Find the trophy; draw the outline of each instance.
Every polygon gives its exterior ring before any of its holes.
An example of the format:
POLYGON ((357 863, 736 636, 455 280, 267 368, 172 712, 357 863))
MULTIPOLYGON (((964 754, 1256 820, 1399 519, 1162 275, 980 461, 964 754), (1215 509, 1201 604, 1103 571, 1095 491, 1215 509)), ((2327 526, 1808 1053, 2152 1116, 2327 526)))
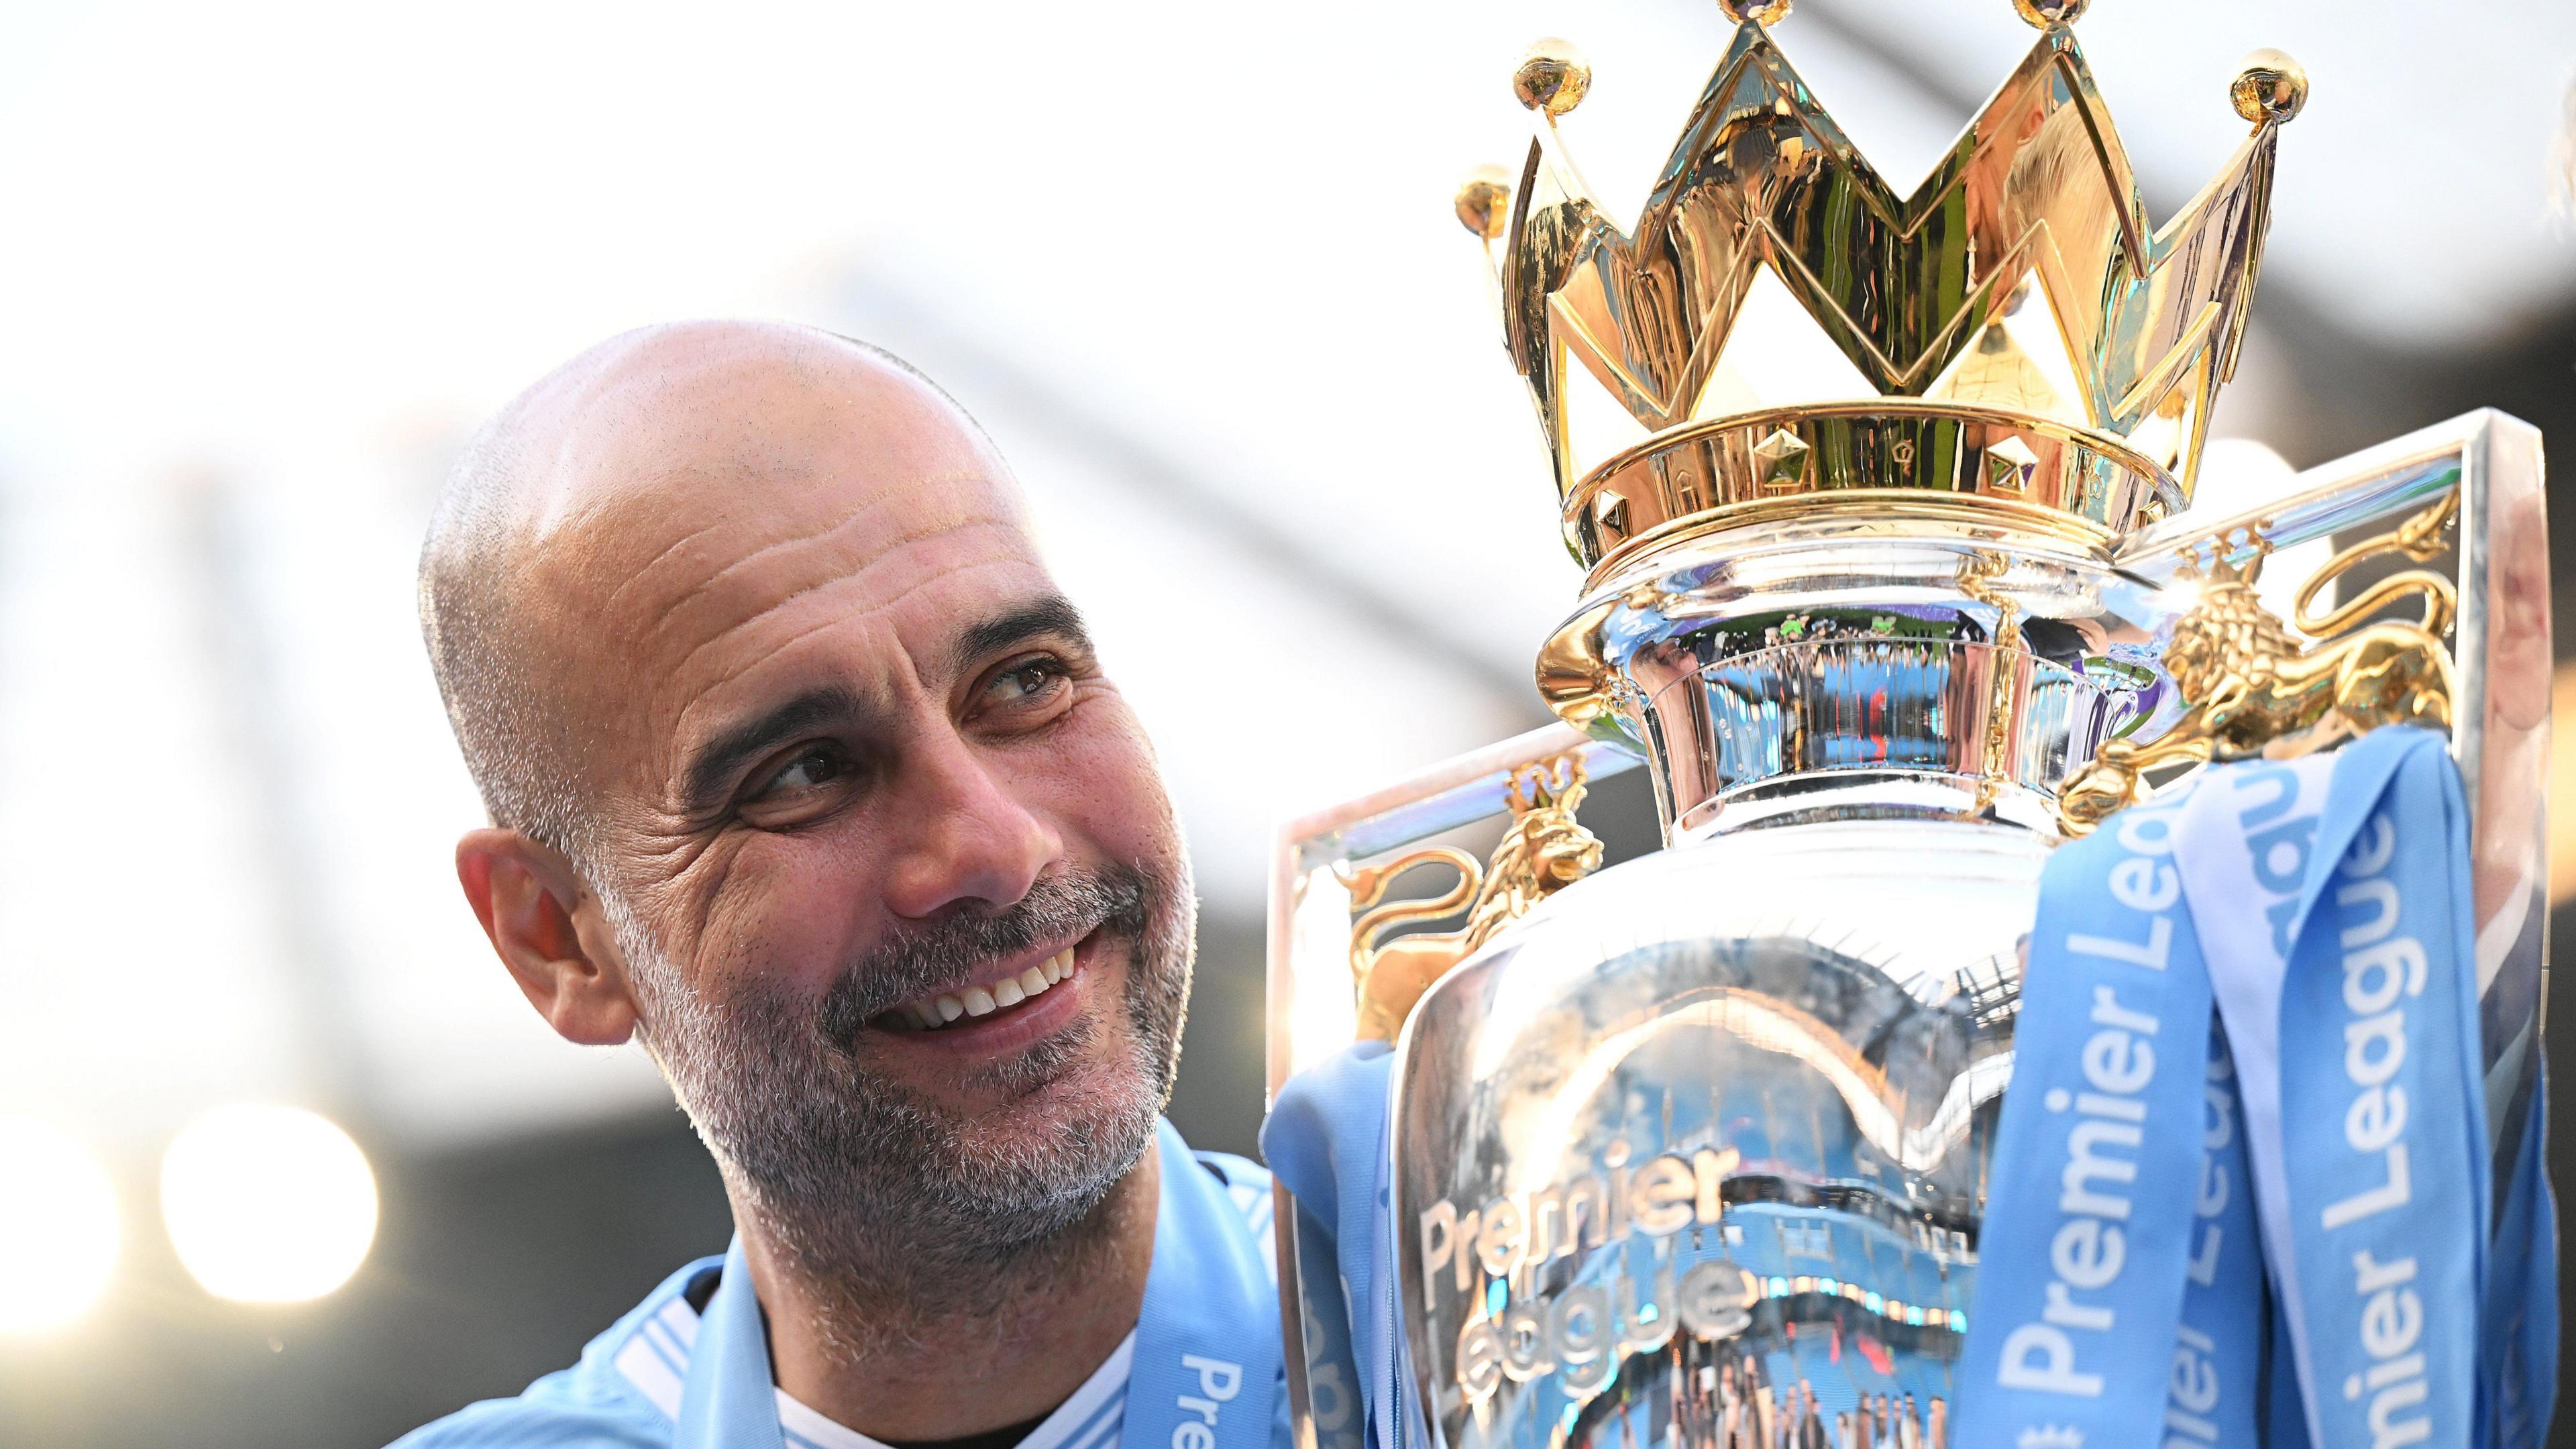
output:
POLYGON ((1478 174, 1456 196, 1459 217, 1495 257, 1508 355, 1536 401, 1583 593, 1535 665, 1556 724, 1285 827, 1276 853, 1270 941, 1270 1083, 1360 1038, 1395 1041, 1389 1305, 1347 1303, 1313 1223, 1283 1196, 1277 1219, 1294 1417, 1309 1449, 1356 1449, 1362 1369, 1349 1350, 1351 1318, 1390 1306, 1420 1416, 1403 1434, 1437 1446, 1772 1446, 1789 1423, 1855 1426, 1866 1442, 1943 1445, 1953 1407, 2039 874, 2052 849, 2208 760, 2314 753, 2390 723, 2445 730, 2468 793, 2487 1106, 2501 1175, 2532 1106, 2546 910, 2543 844, 2550 656, 2540 445, 2532 427, 2483 411, 2304 473, 2255 510, 2213 519, 2187 512, 2215 393, 2233 371, 2262 254, 2278 135, 2307 99, 2304 74, 2275 51, 2251 56, 2228 97, 2250 132, 2214 184, 2155 227, 2071 29, 2083 0, 2013 0, 2038 42, 1910 196, 1892 191, 1816 101, 1770 32, 1790 0, 1722 0, 1738 28, 1631 230, 1594 203, 1556 131, 1591 83, 1571 46, 1541 41, 1512 78, 1537 136, 1517 176, 1478 174), (1665 848, 1607 870, 1579 815, 1586 784, 1635 768, 1651 777, 1665 848), (2313 543, 2331 556, 2302 579, 2265 578, 2271 557, 2313 543), (1488 860, 1456 842, 1501 825, 1488 860))

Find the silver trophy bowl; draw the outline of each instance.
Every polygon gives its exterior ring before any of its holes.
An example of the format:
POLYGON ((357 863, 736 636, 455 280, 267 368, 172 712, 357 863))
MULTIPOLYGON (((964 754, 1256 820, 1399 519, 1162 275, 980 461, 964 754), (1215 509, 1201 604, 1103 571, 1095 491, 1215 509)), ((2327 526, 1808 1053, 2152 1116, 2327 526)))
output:
POLYGON ((1887 816, 1728 832, 1613 869, 1565 891, 1432 991, 1408 1031, 1397 1072, 1395 1210, 1412 1363, 1452 1443, 1726 1444, 1813 1401, 1828 1417, 1884 1393, 1921 1417, 1949 1399, 1975 1280, 1976 1232, 2011 1045, 2022 945, 2048 843, 2020 826, 1887 816))

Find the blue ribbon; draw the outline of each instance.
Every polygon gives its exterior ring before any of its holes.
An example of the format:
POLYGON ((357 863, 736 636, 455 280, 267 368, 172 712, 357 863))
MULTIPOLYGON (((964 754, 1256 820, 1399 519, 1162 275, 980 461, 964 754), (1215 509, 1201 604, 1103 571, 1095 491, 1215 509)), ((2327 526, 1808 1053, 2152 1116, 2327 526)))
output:
POLYGON ((1271 1244, 1257 1240, 1220 1185, 1194 1158, 1168 1121, 1158 1124, 1162 1184, 1153 1258, 1138 1328, 1120 1440, 1125 1449, 1270 1449, 1283 1358, 1277 1297, 1271 1279, 1271 1244))
POLYGON ((2268 896, 2269 936, 2213 958, 2214 969, 2253 980, 2250 990, 2220 990, 2231 1041, 2251 1043, 2271 1033, 2276 1113, 2256 1130, 2255 1158, 2280 1163, 2265 1209, 2267 1251, 2281 1296, 2310 1439, 2317 1444, 2467 1446, 2494 1443, 2480 1386, 2479 1311, 2486 1297, 2490 1180, 2471 921, 2465 802, 2440 738, 2418 730, 2380 730, 2350 745, 2326 763, 2241 765, 2203 784, 2190 808, 2192 845, 2208 840, 2211 870, 2186 869, 2195 908, 2209 914, 2245 902, 2247 871, 2268 896), (2247 1010, 2269 995, 2276 1003, 2268 1020, 2247 1010))
MULTIPOLYGON (((1961 1441, 2070 1449, 2223 1446, 2302 1443, 2443 1449, 2530 1444, 2547 1411, 2556 1307, 2548 1289, 2493 1293, 2487 1256, 2492 1212, 2463 796, 2440 738, 2417 730, 2380 730, 2330 756, 2229 766, 2057 853, 2047 871, 2024 985, 2014 1078, 2002 1114, 1959 1423, 1961 1441), (2203 1091, 2203 1137, 2186 1163, 2173 1094, 2189 1076, 2203 1091), (2214 1007, 2224 1027, 2214 1046, 2196 1045, 2214 1007)), ((2545 1183, 2522 1170, 2499 1229, 2531 1277, 2547 1278, 2554 1256, 2545 1183)))
POLYGON ((2195 1351, 2190 1397, 2203 1423, 2233 1412, 2230 1351, 2246 1281, 2210 1275, 2192 1331, 2207 1347, 2183 1339, 2185 1287, 2197 1240, 2206 1253, 2211 1232, 2197 1214, 2211 1128, 2210 988, 2174 855, 2180 812, 2172 807, 2126 811, 2095 836, 2059 849, 2047 866, 2024 976, 2012 1083, 2003 1106, 1963 1373, 1957 1436, 1961 1444, 2067 1449, 2150 1449, 2165 1442, 2169 1381, 2184 1371, 2163 1358, 2179 1344, 2195 1351))
POLYGON ((1301 1272, 1319 1282, 1304 1296, 1306 1375, 1320 1449, 1402 1449, 1416 1413, 1403 1361, 1391 1214, 1391 1156, 1387 1137, 1393 1049, 1390 1043, 1366 1040, 1344 1049, 1286 1082, 1261 1132, 1262 1150, 1278 1180, 1297 1201, 1301 1272), (1339 1292, 1328 1282, 1337 1272, 1339 1292))
MULTIPOLYGON (((2193 1219, 2184 1270, 2184 1292, 2164 1410, 2167 1449, 2205 1445, 2250 1448, 2260 1443, 2261 1371, 2268 1321, 2266 1295, 2244 1287, 2260 1283, 2263 1267, 2243 1109, 2224 1036, 2213 1021, 2205 1075, 2202 1156, 2192 1204, 2193 1219)), ((2269 1449, 2290 1449, 2276 1439, 2269 1449)))

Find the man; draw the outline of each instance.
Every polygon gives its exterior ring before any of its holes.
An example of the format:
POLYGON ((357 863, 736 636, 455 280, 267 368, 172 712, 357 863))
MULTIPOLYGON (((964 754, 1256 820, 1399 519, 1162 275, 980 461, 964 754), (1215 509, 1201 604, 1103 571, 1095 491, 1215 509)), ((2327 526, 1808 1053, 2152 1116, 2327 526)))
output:
POLYGON ((405 1445, 961 1445, 976 1449, 1264 1449, 1284 1420, 1265 1173, 1238 1158, 1193 1157, 1159 1116, 1175 1066, 1195 929, 1191 876, 1148 742, 1038 556, 1008 470, 956 404, 901 362, 843 338, 777 325, 702 322, 626 334, 579 357, 520 396, 470 447, 443 496, 421 562, 424 630, 452 723, 493 821, 458 844, 459 880, 502 961, 539 1014, 576 1044, 643 1043, 719 1164, 739 1232, 729 1253, 682 1268, 563 1372, 418 1431, 405 1445))
POLYGON ((1797 1449, 1827 1449, 1828 1432, 1819 1401, 1808 1378, 1801 1376, 1797 1387, 1798 1401, 1794 1440, 1797 1449))

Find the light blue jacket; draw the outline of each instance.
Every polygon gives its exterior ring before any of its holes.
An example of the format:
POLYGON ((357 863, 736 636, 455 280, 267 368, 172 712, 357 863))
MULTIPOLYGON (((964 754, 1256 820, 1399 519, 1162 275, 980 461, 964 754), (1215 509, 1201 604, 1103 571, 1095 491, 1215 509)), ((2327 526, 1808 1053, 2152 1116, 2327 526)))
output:
MULTIPOLYGON (((662 1282, 639 1305, 588 1344, 575 1366, 541 1377, 516 1398, 481 1401, 403 1437, 393 1449, 751 1449, 780 1449, 778 1407, 761 1312, 737 1238, 727 1254, 690 1263, 662 1282)), ((1216 1179, 1268 1259, 1272 1195, 1270 1173, 1246 1159, 1228 1154, 1194 1153, 1195 1162, 1216 1179)), ((1273 1443, 1286 1444, 1285 1395, 1279 1394, 1273 1443)), ((1278 1317, 1274 1298, 1264 1328, 1274 1333, 1278 1317)), ((1160 1136, 1169 1147, 1180 1142, 1165 1123, 1160 1136)))

